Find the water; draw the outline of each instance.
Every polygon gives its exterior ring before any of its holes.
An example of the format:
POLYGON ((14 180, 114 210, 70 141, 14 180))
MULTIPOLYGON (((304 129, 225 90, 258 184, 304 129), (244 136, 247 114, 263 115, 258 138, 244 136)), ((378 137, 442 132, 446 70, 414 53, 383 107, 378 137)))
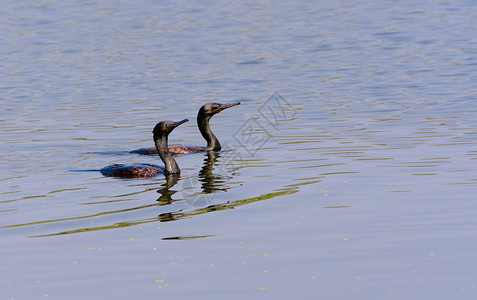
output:
POLYGON ((0 73, 0 153, 2 160, 0 207, 0 295, 2 299, 206 298, 211 299, 385 299, 476 299, 475 233, 477 136, 476 73, 477 9, 472 1, 371 1, 265 2, 116 1, 39 1, 2 2, 0 73), (215 155, 195 154, 176 158, 182 170, 181 177, 126 180, 102 177, 99 172, 77 172, 73 170, 97 169, 112 163, 160 163, 156 157, 127 154, 129 150, 152 146, 151 130, 158 121, 192 119, 171 133, 170 142, 204 145, 194 121, 198 108, 206 102, 235 102, 243 103, 213 117, 211 126, 226 150, 215 155))

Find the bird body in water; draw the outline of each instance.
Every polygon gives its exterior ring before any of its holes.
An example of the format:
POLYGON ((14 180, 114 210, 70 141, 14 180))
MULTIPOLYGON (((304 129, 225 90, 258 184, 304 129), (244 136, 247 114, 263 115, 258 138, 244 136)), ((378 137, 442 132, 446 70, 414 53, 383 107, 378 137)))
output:
POLYGON ((183 120, 178 122, 164 121, 157 123, 153 131, 153 138, 156 146, 156 150, 164 164, 164 167, 148 164, 116 164, 104 167, 99 171, 105 176, 129 178, 152 177, 162 174, 168 175, 169 174, 180 174, 180 169, 168 148, 168 135, 178 126, 188 121, 188 119, 183 120))
MULTIPOLYGON (((227 104, 213 103, 208 103, 202 106, 199 110, 197 117, 197 123, 200 131, 202 135, 207 142, 207 147, 197 146, 171 145, 168 146, 169 150, 172 154, 183 154, 199 152, 212 151, 221 151, 221 146, 217 138, 213 133, 210 128, 209 122, 211 117, 220 112, 228 108, 235 106, 240 105, 240 102, 236 102, 227 104)), ((141 154, 144 155, 157 154, 157 149, 153 148, 143 148, 135 150, 129 152, 132 153, 141 154)))

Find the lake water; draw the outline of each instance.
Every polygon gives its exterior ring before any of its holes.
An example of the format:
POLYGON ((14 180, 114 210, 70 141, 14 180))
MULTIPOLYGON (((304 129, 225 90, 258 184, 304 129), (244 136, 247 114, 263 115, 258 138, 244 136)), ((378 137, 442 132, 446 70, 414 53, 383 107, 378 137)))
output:
POLYGON ((0 299, 477 299, 477 197, 477 4, 473 1, 256 1, 89 1, 2 1, 0 29, 0 154, 1 158, 0 203, 0 299), (155 156, 142 156, 126 153, 141 147, 153 147, 151 130, 158 121, 191 119, 172 133, 169 142, 205 145, 194 121, 199 107, 208 102, 228 103, 236 101, 243 103, 213 117, 210 125, 225 149, 219 153, 183 155, 177 159, 182 171, 179 178, 122 179, 103 177, 97 170, 111 163, 163 163, 155 156))

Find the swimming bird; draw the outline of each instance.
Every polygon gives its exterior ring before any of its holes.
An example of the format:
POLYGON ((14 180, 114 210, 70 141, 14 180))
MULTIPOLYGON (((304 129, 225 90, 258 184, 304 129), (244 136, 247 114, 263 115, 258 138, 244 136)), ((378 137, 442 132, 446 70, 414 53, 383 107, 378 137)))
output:
POLYGON ((168 135, 178 126, 188 121, 188 119, 183 120, 178 122, 164 121, 157 123, 152 132, 156 148, 156 153, 158 153, 165 166, 166 167, 162 167, 150 164, 116 164, 104 167, 99 171, 105 176, 130 178, 149 177, 153 177, 162 173, 166 175, 173 174, 180 174, 180 168, 171 154, 168 148, 168 135))
MULTIPOLYGON (((210 151, 221 151, 221 146, 217 138, 213 133, 210 128, 209 122, 212 116, 228 108, 235 106, 240 105, 240 101, 227 104, 213 103, 208 103, 203 105, 199 110, 197 117, 197 123, 200 131, 202 135, 207 142, 207 147, 197 146, 169 145, 169 151, 173 154, 182 154, 199 152, 210 151)), ((158 151, 154 148, 142 148, 136 150, 130 151, 130 153, 143 154, 141 155, 156 154, 158 151)))

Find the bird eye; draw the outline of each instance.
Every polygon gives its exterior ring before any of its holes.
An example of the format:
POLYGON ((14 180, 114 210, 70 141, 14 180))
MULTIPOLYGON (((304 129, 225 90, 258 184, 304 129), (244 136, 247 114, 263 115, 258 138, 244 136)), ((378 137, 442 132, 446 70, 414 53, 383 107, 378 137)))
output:
POLYGON ((216 108, 219 108, 220 106, 221 105, 216 105, 216 108))
POLYGON ((166 124, 166 127, 170 127, 170 124, 166 124))

